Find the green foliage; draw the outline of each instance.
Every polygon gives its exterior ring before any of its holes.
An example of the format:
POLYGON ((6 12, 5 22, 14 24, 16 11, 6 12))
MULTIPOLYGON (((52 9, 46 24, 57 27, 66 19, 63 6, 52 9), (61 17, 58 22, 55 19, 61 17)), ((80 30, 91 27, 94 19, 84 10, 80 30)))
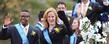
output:
POLYGON ((56 0, 47 0, 48 7, 52 7, 56 8, 57 6, 58 1, 56 0))
MULTIPOLYGON (((59 1, 57 0, 46 0, 45 2, 47 3, 41 3, 41 1, 39 0, 40 1, 36 0, 0 0, 0 8, 3 8, 1 9, 0 10, 0 17, 1 15, 0 19, 2 19, 4 16, 9 15, 13 17, 14 22, 12 23, 18 23, 19 19, 19 11, 23 9, 29 9, 27 10, 31 11, 31 20, 29 21, 33 21, 29 23, 33 23, 31 24, 35 23, 35 20, 37 15, 39 11, 44 9, 44 10, 49 7, 53 7, 56 8, 57 4, 59 1), (2 16, 3 16, 3 17, 2 18, 2 16)), ((71 2, 67 2, 67 6, 68 10, 72 9, 72 5, 71 2)), ((3 24, 1 22, 0 20, 0 24, 3 24)), ((43 0, 43 1, 44 1, 44 0, 43 0)))
MULTIPOLYGON (((33 21, 36 19, 32 17, 34 17, 34 15, 35 17, 38 11, 44 9, 42 8, 46 8, 46 6, 41 6, 44 5, 39 2, 36 1, 38 0, 0 0, 1 4, 0 2, 0 8, 3 8, 1 9, 0 10, 0 16, 3 16, 3 17, 0 17, 1 20, 5 15, 6 16, 7 15, 13 16, 12 17, 14 21, 13 23, 18 23, 19 19, 19 14, 20 10, 25 9, 26 9, 30 10, 32 15, 31 14, 32 18, 30 21, 32 21, 32 23, 35 23, 33 21)), ((0 24, 3 24, 1 22, 0 20, 0 24)))
MULTIPOLYGON (((1 22, 0 20, 0 26, 4 25, 3 24, 3 17, 7 15, 11 16, 13 20, 13 24, 19 23, 19 12, 23 9, 28 9, 31 13, 30 25, 31 24, 35 24, 37 15, 39 12, 39 11, 47 9, 48 7, 52 7, 56 8, 57 4, 59 1, 60 0, 41 0, 41 1, 39 0, 0 0, 0 18, 1 22), (46 3, 42 3, 42 1, 46 1, 44 2, 46 3)), ((68 1, 67 3, 66 1, 67 5, 68 10, 72 9, 72 5, 71 2, 68 1)), ((0 44, 8 44, 8 42, 3 41, 6 43, 1 43, 0 41, 0 44)))
POLYGON ((68 10, 72 10, 73 7, 71 2, 66 2, 66 5, 68 10))

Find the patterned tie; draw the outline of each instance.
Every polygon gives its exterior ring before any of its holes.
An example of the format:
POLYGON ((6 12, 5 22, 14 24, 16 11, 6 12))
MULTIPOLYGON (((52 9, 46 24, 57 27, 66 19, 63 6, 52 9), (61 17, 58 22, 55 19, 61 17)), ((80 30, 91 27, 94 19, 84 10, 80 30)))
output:
POLYGON ((24 28, 24 31, 27 36, 28 30, 27 28, 26 28, 24 28))

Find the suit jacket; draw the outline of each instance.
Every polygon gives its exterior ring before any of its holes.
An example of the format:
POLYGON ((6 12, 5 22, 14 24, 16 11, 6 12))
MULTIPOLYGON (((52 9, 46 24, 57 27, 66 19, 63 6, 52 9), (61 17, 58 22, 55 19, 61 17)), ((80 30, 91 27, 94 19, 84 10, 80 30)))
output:
MULTIPOLYGON (((70 44, 70 37, 75 31, 72 31, 72 28, 65 14, 63 11, 58 11, 58 15, 59 17, 64 23, 67 30, 63 29, 64 32, 67 32, 62 34, 66 34, 63 36, 63 43, 61 43, 61 44, 70 44)), ((77 41, 76 41, 76 44, 79 44, 83 40, 81 36, 77 36, 77 41)), ((59 38, 58 36, 57 38, 59 38)), ((60 40, 58 42, 60 42, 60 40)), ((62 27, 62 28, 64 28, 62 27)), ((89 10, 88 10, 89 11, 89 10)), ((60 43, 59 44, 60 44, 60 43)))
MULTIPOLYGON (((64 22, 64 25, 58 25, 57 23, 56 27, 53 28, 56 29, 54 28, 59 28, 59 30, 61 31, 57 32, 55 30, 51 32, 48 32, 48 34, 52 42, 52 44, 64 44, 63 39, 64 41, 65 35, 71 35, 72 34, 72 30, 68 20, 64 12, 65 11, 58 11, 58 15, 60 19, 64 22)), ((40 34, 42 38, 41 39, 41 44, 48 44, 45 38, 44 39, 43 30, 41 34, 40 34)), ((48 30, 47 29, 47 31, 48 31, 48 30)))
MULTIPOLYGON (((78 10, 79 5, 81 5, 81 1, 80 3, 76 4, 72 12, 72 16, 75 18, 77 18, 78 17, 77 12, 77 8, 78 10)), ((90 2, 88 6, 88 8, 86 12, 86 16, 88 16, 92 10, 93 8, 93 4, 95 3, 90 2)), ((82 15, 82 17, 83 17, 83 16, 82 15)))
MULTIPOLYGON (((54 29, 58 27, 60 31, 59 32, 57 32, 54 30, 52 32, 50 32, 47 29, 49 37, 51 39, 52 42, 52 44, 63 44, 63 40, 66 33, 66 32, 65 28, 62 25, 60 25, 54 28, 54 29)), ((46 40, 44 37, 43 33, 42 34, 41 36, 43 37, 41 38, 41 44, 48 44, 46 40)), ((43 32, 43 31, 42 32, 43 32)))
MULTIPOLYGON (((2 27, 2 30, 0 32, 0 38, 1 40, 5 40, 10 38, 11 40, 11 44, 22 44, 22 40, 19 33, 16 28, 15 26, 8 26, 10 27, 3 29, 2 27)), ((33 30, 35 29, 31 26, 30 25, 28 32, 27 37, 29 41, 29 44, 38 44, 39 43, 38 40, 38 31, 37 30, 33 30), (32 33, 35 32, 34 34, 32 33)))
MULTIPOLYGON (((83 42, 83 40, 82 36, 77 36, 76 44, 79 44, 82 40, 83 42)), ((70 36, 72 35, 68 36, 67 37, 64 42, 64 44, 70 44, 70 36)))

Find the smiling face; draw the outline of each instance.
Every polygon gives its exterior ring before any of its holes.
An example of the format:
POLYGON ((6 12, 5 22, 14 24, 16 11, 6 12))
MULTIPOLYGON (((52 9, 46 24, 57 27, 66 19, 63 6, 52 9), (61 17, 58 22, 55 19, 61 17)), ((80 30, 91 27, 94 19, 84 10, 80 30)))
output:
POLYGON ((29 12, 21 12, 20 15, 20 21, 23 25, 27 25, 29 21, 30 16, 29 12))
POLYGON ((58 20, 58 16, 57 12, 54 8, 50 7, 52 8, 48 8, 45 12, 43 17, 44 21, 44 24, 47 29, 49 26, 55 26, 56 25, 58 20))
POLYGON ((56 22, 56 16, 54 12, 49 12, 47 17, 47 21, 49 25, 54 25, 56 22))
POLYGON ((66 11, 66 6, 63 4, 59 4, 57 7, 57 11, 66 11))
POLYGON ((79 21, 75 19, 74 19, 72 23, 72 29, 75 30, 79 28, 79 21))

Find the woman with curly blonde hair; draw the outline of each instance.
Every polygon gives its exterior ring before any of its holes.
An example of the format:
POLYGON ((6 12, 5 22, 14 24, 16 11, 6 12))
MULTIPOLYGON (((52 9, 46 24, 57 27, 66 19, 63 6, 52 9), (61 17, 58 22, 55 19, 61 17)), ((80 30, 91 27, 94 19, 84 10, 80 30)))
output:
POLYGON ((44 22, 45 28, 42 32, 42 35, 41 44, 63 44, 63 39, 65 35, 67 32, 67 30, 64 25, 61 25, 57 23, 58 21, 58 17, 59 19, 57 12, 54 8, 48 8, 45 12, 43 18, 44 18, 44 22))
POLYGON ((56 23, 57 24, 58 19, 58 15, 56 10, 55 9, 51 7, 52 8, 48 8, 45 12, 43 17, 45 21, 44 21, 46 29, 50 24, 51 24, 55 23, 54 24, 56 23), (53 21, 54 21, 54 22, 53 23, 53 21), (50 23, 49 24, 49 22, 50 22, 50 23))

